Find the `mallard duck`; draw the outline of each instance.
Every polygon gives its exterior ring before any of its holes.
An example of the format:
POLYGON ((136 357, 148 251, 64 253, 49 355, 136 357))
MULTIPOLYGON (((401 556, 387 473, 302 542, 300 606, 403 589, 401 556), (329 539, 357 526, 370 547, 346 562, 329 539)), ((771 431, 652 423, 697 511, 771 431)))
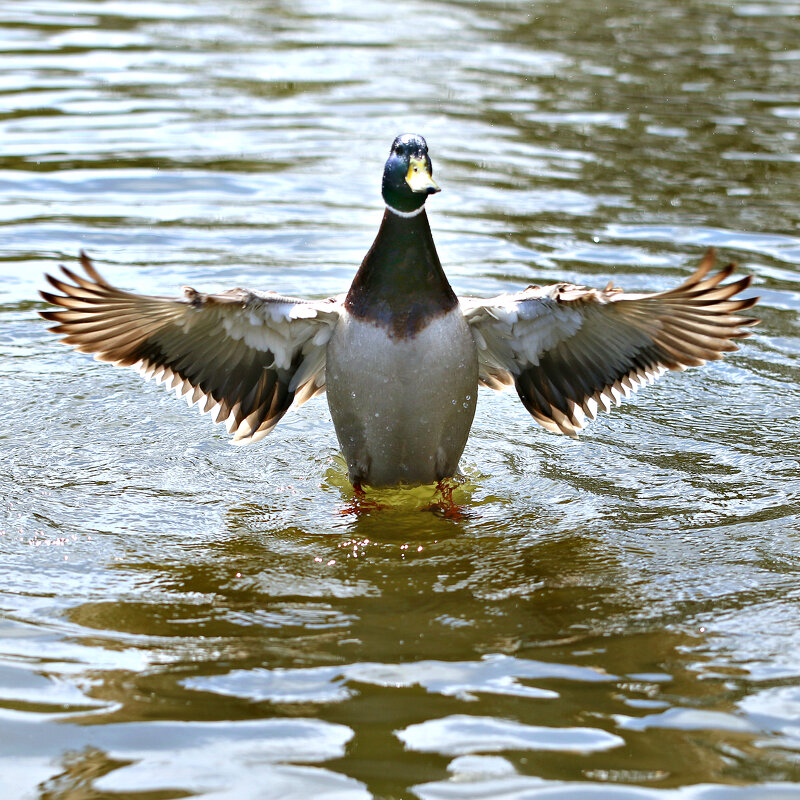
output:
POLYGON ((732 264, 711 275, 715 254, 708 250, 696 272, 677 288, 659 293, 627 293, 610 285, 601 290, 563 283, 487 298, 456 297, 440 264, 424 206, 428 197, 438 191, 425 139, 409 133, 395 138, 383 173, 382 193, 386 206, 380 228, 346 295, 324 300, 308 300, 243 289, 207 294, 188 288, 176 299, 129 293, 106 282, 82 251, 80 258, 86 278, 62 267, 66 280, 45 276, 61 294, 40 293, 60 310, 40 312, 66 344, 116 365, 136 367, 146 379, 154 378, 227 426, 235 443, 246 444, 265 438, 287 411, 324 392, 354 487, 429 484, 456 475, 474 416, 479 385, 497 389, 514 386, 527 411, 547 430, 573 436, 599 413, 666 372, 721 358, 756 320, 737 313, 754 306, 755 298, 735 299, 750 283, 749 276, 724 284, 735 268, 732 264))

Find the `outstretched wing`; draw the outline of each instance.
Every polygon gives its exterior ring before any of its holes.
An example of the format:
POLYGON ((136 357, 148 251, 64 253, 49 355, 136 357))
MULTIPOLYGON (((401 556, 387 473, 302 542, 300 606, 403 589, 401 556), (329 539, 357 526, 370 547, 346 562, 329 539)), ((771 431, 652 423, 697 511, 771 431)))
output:
POLYGON ((566 284, 529 288, 517 294, 484 299, 464 298, 460 300, 478 347, 481 384, 497 389, 514 384, 522 401, 537 422, 547 429, 573 436, 591 420, 601 406, 607 411, 641 386, 651 382, 668 370, 680 370, 722 357, 724 353, 739 348, 730 340, 750 335, 741 328, 756 324, 759 320, 736 314, 755 305, 757 298, 733 299, 750 284, 750 276, 725 284, 721 283, 735 271, 733 263, 709 276, 716 257, 709 249, 696 272, 676 289, 652 294, 631 294, 609 285, 604 291, 566 284))
POLYGON ((94 353, 97 359, 121 366, 135 366, 146 379, 154 378, 206 413, 213 412, 216 422, 225 422, 236 443, 256 442, 268 434, 289 408, 325 391, 325 349, 339 315, 339 303, 334 300, 314 302, 240 289, 217 294, 202 294, 186 287, 184 297, 175 299, 135 294, 113 287, 96 271, 83 251, 80 260, 88 279, 61 267, 69 282, 47 275, 47 279, 61 294, 41 292, 42 298, 62 309, 40 312, 44 318, 58 323, 49 330, 62 335, 61 341, 81 352, 94 353))

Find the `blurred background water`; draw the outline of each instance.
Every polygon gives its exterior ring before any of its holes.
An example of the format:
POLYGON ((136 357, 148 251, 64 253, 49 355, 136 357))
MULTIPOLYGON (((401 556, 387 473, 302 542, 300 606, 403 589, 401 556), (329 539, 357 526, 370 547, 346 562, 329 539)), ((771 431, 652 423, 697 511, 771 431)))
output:
POLYGON ((642 0, 509 2, 262 0, 16 0, 0 10, 0 784, 3 799, 308 798, 750 800, 800 797, 800 448, 798 444, 800 264, 800 4, 792 0, 642 0), (243 285, 318 298, 344 291, 378 227, 382 165, 394 135, 407 130, 426 136, 442 191, 427 204, 441 259, 458 292, 485 295, 558 280, 657 291, 682 281, 710 244, 753 276, 763 325, 727 361, 665 378, 570 441, 539 430, 513 396, 482 392, 457 499, 470 513, 458 522, 425 511, 426 490, 386 493, 383 513, 349 515, 351 495, 324 400, 308 403, 259 446, 232 449, 222 431, 137 375, 65 350, 39 320, 41 273, 87 249, 116 284, 152 294, 243 285))

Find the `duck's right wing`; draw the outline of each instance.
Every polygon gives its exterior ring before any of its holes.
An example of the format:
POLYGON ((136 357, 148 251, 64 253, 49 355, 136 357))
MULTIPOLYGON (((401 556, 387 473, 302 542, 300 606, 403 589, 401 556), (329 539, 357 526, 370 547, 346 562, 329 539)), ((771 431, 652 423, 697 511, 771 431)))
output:
POLYGON ((88 279, 61 267, 69 282, 48 275, 47 279, 61 294, 41 292, 42 298, 62 309, 40 312, 44 318, 58 323, 49 330, 62 335, 61 341, 81 352, 94 353, 96 358, 120 366, 133 366, 147 379, 153 378, 208 413, 218 422, 225 422, 236 443, 247 444, 265 437, 294 403, 295 407, 325 390, 325 348, 340 315, 340 300, 309 301, 240 289, 207 295, 185 287, 183 297, 176 299, 135 294, 111 286, 94 268, 84 252, 80 259, 88 279))

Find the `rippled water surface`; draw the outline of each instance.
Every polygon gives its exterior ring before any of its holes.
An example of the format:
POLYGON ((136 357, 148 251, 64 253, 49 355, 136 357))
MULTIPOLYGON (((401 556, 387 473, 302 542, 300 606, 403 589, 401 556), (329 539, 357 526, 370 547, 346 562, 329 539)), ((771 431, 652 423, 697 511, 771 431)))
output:
POLYGON ((800 386, 800 3, 785 1, 340 2, 247 0, 18 0, 0 9, 0 758, 2 798, 299 798, 757 800, 800 797, 800 386), (308 403, 257 447, 231 448, 224 432, 130 371, 113 369, 60 346, 38 317, 41 274, 86 248, 117 284, 153 294, 241 285, 317 297, 344 291, 382 216, 379 178, 391 139, 408 129, 427 136, 442 192, 427 204, 441 259, 459 293, 486 295, 559 279, 648 291, 680 283, 710 244, 754 277, 762 325, 730 359, 666 378, 591 426, 578 442, 539 430, 513 395, 482 392, 456 498, 468 514, 452 521, 425 510, 430 490, 382 492, 383 511, 356 515, 324 399, 308 403))

